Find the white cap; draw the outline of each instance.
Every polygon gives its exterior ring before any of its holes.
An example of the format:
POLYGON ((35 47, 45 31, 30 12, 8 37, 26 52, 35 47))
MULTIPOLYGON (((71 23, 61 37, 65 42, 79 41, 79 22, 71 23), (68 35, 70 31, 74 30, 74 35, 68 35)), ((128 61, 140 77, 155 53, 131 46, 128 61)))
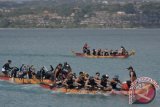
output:
POLYGON ((107 75, 106 73, 106 77, 109 77, 108 73, 107 75))

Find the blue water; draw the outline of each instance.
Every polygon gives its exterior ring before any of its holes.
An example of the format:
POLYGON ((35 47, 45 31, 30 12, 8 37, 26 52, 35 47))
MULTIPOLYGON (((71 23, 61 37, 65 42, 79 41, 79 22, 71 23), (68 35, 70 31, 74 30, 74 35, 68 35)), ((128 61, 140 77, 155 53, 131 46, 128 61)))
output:
MULTIPOLYGON (((81 71, 87 71, 90 75, 94 75, 96 72, 100 72, 102 74, 108 74, 112 78, 115 74, 119 75, 120 79, 124 81, 129 79, 128 72, 126 69, 128 66, 132 65, 137 73, 138 77, 145 76, 151 77, 160 83, 160 66, 160 29, 0 29, 0 67, 9 59, 13 60, 12 66, 19 66, 23 63, 32 65, 31 64, 35 65, 36 69, 39 70, 41 66, 46 66, 49 70, 49 65, 53 65, 55 67, 58 63, 62 63, 66 61, 70 64, 73 69, 73 71, 77 73, 81 71), (91 48, 101 48, 116 49, 123 45, 127 50, 133 49, 136 51, 136 55, 128 58, 129 59, 95 59, 81 58, 73 56, 71 50, 81 51, 82 45, 86 42, 89 44, 91 48)), ((73 106, 78 107, 95 107, 99 106, 104 107, 108 106, 111 107, 120 107, 118 106, 127 107, 131 106, 136 107, 138 106, 143 107, 145 106, 150 107, 159 107, 160 103, 160 94, 158 90, 155 100, 149 104, 145 105, 128 105, 128 96, 117 96, 85 95, 80 95, 60 94, 54 93, 51 91, 43 89, 37 85, 19 85, 11 84, 0 80, 0 107, 40 107, 62 107, 64 106, 69 107, 73 106)))

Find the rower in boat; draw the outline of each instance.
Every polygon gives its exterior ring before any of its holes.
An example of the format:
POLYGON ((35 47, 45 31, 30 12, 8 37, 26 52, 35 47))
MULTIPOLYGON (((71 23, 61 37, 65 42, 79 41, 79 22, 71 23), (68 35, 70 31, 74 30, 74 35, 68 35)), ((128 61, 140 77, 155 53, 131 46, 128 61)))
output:
POLYGON ((91 90, 97 90, 98 88, 97 84, 94 78, 94 77, 91 76, 86 82, 85 85, 86 89, 91 90))
POLYGON ((51 81, 53 82, 52 87, 52 88, 56 86, 61 86, 64 79, 63 80, 62 67, 63 67, 61 63, 59 63, 56 67, 52 75, 51 76, 51 81))
POLYGON ((96 74, 94 78, 95 81, 98 86, 100 86, 101 79, 100 78, 100 73, 98 72, 96 72, 96 74))
POLYGON ((52 74, 54 70, 53 66, 51 64, 50 66, 50 70, 45 73, 45 79, 51 79, 52 74))
POLYGON ((64 80, 66 78, 68 74, 72 73, 72 69, 70 65, 66 62, 64 62, 64 64, 62 68, 62 76, 64 80))
POLYGON ((110 82, 110 84, 112 88, 113 89, 119 91, 121 90, 121 83, 122 84, 120 80, 119 81, 119 76, 117 75, 115 75, 110 82), (120 85, 119 89, 117 86, 117 85, 120 85))
POLYGON ((106 75, 102 75, 101 81, 100 86, 101 84, 101 90, 106 91, 111 91, 112 89, 111 85, 110 87, 108 83, 111 82, 107 79, 109 79, 109 77, 106 73, 106 75))
POLYGON ((97 53, 95 49, 92 50, 92 55, 95 56, 97 55, 97 53))
POLYGON ((19 68, 15 67, 13 67, 11 71, 11 77, 17 78, 15 77, 17 77, 17 73, 19 70, 19 68))
POLYGON ((73 78, 73 74, 69 74, 67 78, 63 81, 63 85, 68 89, 72 89, 76 87, 75 86, 74 84, 75 80, 73 78))
POLYGON ((80 76, 75 80, 75 84, 76 84, 78 89, 84 88, 85 84, 85 77, 84 76, 80 76))
POLYGON ((12 66, 11 68, 10 66, 12 62, 11 60, 7 60, 9 61, 3 65, 2 69, 2 73, 6 75, 7 76, 9 76, 9 72, 12 70, 12 66))
POLYGON ((37 72, 36 77, 38 79, 39 79, 43 81, 44 76, 45 78, 45 73, 46 71, 44 66, 37 72))
POLYGON ((89 75, 84 72, 79 72, 79 76, 76 78, 75 83, 76 84, 78 89, 84 88, 85 86, 85 82, 88 80, 89 76, 89 75))
POLYGON ((106 56, 109 56, 109 52, 108 49, 105 49, 103 53, 105 53, 102 55, 106 56))

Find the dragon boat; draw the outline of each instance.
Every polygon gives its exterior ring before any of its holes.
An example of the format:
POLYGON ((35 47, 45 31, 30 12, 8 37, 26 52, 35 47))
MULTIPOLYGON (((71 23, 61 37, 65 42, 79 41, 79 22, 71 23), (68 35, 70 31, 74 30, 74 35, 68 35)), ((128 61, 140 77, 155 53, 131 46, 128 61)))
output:
POLYGON ((73 54, 78 57, 92 58, 127 58, 131 56, 135 55, 135 51, 133 50, 129 51, 128 54, 124 55, 122 55, 118 54, 120 55, 111 55, 103 56, 91 55, 93 54, 89 55, 83 53, 72 51, 73 54))

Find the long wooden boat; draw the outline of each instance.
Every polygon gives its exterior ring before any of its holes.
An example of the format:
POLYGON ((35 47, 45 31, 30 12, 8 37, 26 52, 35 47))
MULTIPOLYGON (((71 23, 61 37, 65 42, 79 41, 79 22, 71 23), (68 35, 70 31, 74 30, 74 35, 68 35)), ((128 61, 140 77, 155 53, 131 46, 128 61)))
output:
POLYGON ((88 55, 83 53, 72 51, 72 52, 75 56, 89 58, 128 58, 130 56, 135 55, 135 51, 134 50, 130 50, 132 51, 128 51, 130 52, 126 55, 114 55, 102 56, 88 55))
POLYGON ((136 98, 134 98, 130 99, 132 96, 130 96, 130 92, 131 93, 134 91, 132 90, 127 91, 123 90, 119 91, 113 90, 109 91, 95 90, 78 89, 68 89, 64 87, 60 88, 55 88, 57 87, 52 88, 50 85, 44 84, 40 84, 41 87, 47 89, 51 90, 56 93, 74 94, 92 95, 102 95, 106 96, 113 95, 122 95, 129 96, 129 99, 131 100, 131 101, 130 105, 131 104, 135 103, 146 104, 150 102, 154 99, 155 95, 156 95, 155 88, 152 84, 149 84, 140 89, 138 89, 134 90, 135 94, 134 93, 135 97, 136 98))
POLYGON ((68 89, 64 87, 60 88, 54 87, 53 89, 50 85, 46 84, 40 84, 41 87, 47 89, 51 90, 57 93, 61 93, 72 94, 91 94, 96 95, 94 94, 99 95, 105 95, 116 94, 120 94, 127 95, 128 93, 128 91, 117 91, 113 90, 111 91, 107 91, 93 90, 79 89, 68 89))
POLYGON ((51 81, 46 79, 42 80, 34 78, 30 79, 25 78, 19 79, 21 78, 13 78, 6 76, 2 74, 0 74, 0 80, 8 81, 9 82, 19 84, 38 84, 42 83, 51 84, 52 82, 51 81))
MULTIPOLYGON (((54 91, 56 93, 74 94, 83 94, 90 95, 88 94, 95 95, 104 95, 106 96, 114 94, 115 95, 123 95, 128 96, 133 91, 131 90, 127 91, 123 90, 119 91, 114 90, 108 91, 98 90, 94 90, 78 89, 68 89, 64 87, 58 88, 60 87, 53 87, 50 85, 48 85, 52 83, 51 82, 50 80, 43 80, 43 81, 36 79, 26 79, 12 78, 5 76, 0 76, 0 80, 2 80, 11 82, 19 84, 40 84, 41 87, 47 89, 54 91)), ((149 85, 146 85, 142 88, 141 89, 137 89, 134 91, 136 96, 136 101, 135 99, 134 103, 143 103, 145 104, 151 102, 154 98, 156 93, 155 91, 155 87, 151 84, 147 84, 149 85)))

